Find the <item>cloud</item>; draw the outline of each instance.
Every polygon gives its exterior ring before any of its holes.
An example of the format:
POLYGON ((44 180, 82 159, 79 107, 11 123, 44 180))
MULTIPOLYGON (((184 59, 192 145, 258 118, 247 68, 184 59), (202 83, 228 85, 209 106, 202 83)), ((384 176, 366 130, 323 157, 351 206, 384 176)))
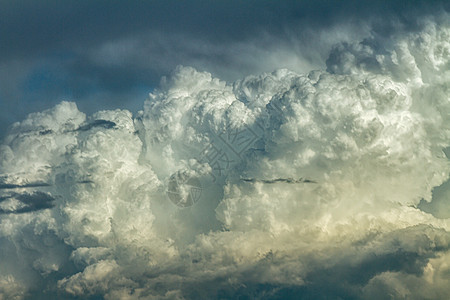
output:
POLYGON ((55 200, 52 196, 41 192, 37 192, 33 193, 27 193, 19 194, 13 193, 7 196, 0 197, 0 201, 1 205, 0 214, 19 213, 26 213, 44 209, 52 208, 53 206, 52 202, 55 200))
POLYGON ((305 73, 313 69, 323 69, 330 50, 334 44, 344 41, 351 43, 371 35, 382 36, 388 39, 391 34, 400 30, 406 34, 421 29, 417 22, 428 16, 439 16, 442 12, 450 9, 447 1, 415 1, 411 4, 395 1, 376 3, 365 1, 342 1, 334 4, 327 1, 274 3, 270 1, 222 1, 211 3, 200 1, 185 3, 158 1, 147 2, 133 1, 112 4, 106 1, 66 1, 63 5, 52 3, 22 0, 18 1, 2 1, 0 43, 4 45, 0 51, 0 139, 4 137, 9 124, 24 119, 28 113, 48 109, 63 100, 76 101, 81 110, 90 114, 102 109, 122 108, 137 112, 140 108, 142 99, 158 85, 160 77, 168 74, 179 64, 192 66, 201 71, 206 71, 229 82, 233 82, 245 76, 267 72, 282 68, 288 68, 298 73, 305 73))
MULTIPOLYGON (((450 26, 445 19, 429 18, 420 21, 417 28, 407 33, 400 29, 391 32, 389 38, 372 34, 356 43, 346 40, 332 48, 324 69, 301 73, 285 69, 251 76, 227 84, 208 72, 180 66, 151 93, 142 110, 134 115, 125 109, 101 110, 90 115, 81 112, 75 103, 64 101, 49 109, 28 115, 24 120, 13 124, 0 147, 0 254, 0 295, 4 298, 26 299, 31 297, 128 299, 305 298, 444 298, 449 294, 447 268, 450 240, 448 219, 427 208, 427 203, 448 207, 440 199, 446 196, 450 165, 446 152, 450 144, 449 60, 450 46, 450 26), (433 189, 443 194, 433 198, 433 189)), ((118 63, 124 59, 115 49, 118 63)))

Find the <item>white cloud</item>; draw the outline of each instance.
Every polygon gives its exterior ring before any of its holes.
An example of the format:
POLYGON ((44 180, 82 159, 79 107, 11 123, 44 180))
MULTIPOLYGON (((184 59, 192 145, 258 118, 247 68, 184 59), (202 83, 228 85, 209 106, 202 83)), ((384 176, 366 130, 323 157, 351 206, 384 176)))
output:
MULTIPOLYGON (((328 70, 299 74, 285 69, 246 78, 231 84, 189 67, 180 67, 154 91, 136 117, 126 110, 101 111, 87 118, 73 103, 64 102, 49 110, 31 115, 24 121, 14 124, 0 151, 1 205, 9 208, 0 217, 0 239, 4 239, 0 272, 0 291, 5 298, 22 298, 44 286, 48 288, 43 293, 84 297, 101 295, 108 299, 233 297, 238 293, 252 297, 279 296, 288 289, 306 293, 328 286, 322 295, 337 293, 341 296, 385 298, 389 293, 397 298, 424 295, 413 287, 422 282, 438 298, 449 293, 445 276, 450 239, 448 219, 439 219, 416 208, 422 198, 430 202, 432 189, 448 179, 450 164, 442 150, 450 145, 449 58, 449 26, 429 22, 420 33, 393 36, 391 44, 383 48, 368 42, 337 46, 328 60, 328 70), (182 209, 172 203, 166 193, 173 173, 196 178, 199 184, 196 204, 182 209), (21 213, 12 198, 32 190, 39 191, 54 198, 52 209, 36 207, 31 212, 21 213)), ((186 181, 179 184, 180 197, 187 197, 194 185, 186 181)))

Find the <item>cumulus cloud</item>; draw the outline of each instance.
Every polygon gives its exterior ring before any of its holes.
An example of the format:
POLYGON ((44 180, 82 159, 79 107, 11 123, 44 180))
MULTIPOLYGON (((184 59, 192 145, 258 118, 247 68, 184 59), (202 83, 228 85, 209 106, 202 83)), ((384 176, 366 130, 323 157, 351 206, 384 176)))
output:
POLYGON ((298 73, 305 73, 313 69, 323 68, 330 49, 333 44, 345 41, 351 43, 372 35, 387 37, 399 30, 408 33, 418 30, 417 22, 428 15, 438 16, 441 11, 450 10, 449 1, 437 0, 432 2, 420 0, 412 4, 401 1, 386 1, 382 3, 369 1, 293 1, 282 3, 264 0, 254 1, 216 1, 212 2, 192 1, 185 3, 158 1, 145 2, 133 1, 112 4, 107 1, 82 1, 66 0, 65 5, 25 0, 2 1, 0 37, 0 78, 0 139, 4 139, 8 124, 24 119, 28 113, 48 109, 64 99, 75 101, 82 112, 91 114, 101 109, 125 108, 134 112, 139 110, 147 93, 157 86, 161 76, 166 75, 179 64, 192 66, 201 71, 207 71, 229 83, 248 75, 271 71, 281 68, 288 68, 298 73))
POLYGON ((445 184, 450 174, 450 163, 445 153, 450 145, 450 59, 450 28, 447 22, 423 20, 419 30, 408 34, 393 33, 388 44, 382 37, 372 36, 359 42, 337 44, 330 53, 325 69, 300 74, 286 69, 255 75, 230 83, 190 67, 179 67, 151 93, 142 110, 135 116, 127 110, 103 110, 86 117, 73 102, 63 102, 50 109, 29 115, 25 120, 13 124, 0 149, 0 254, 0 296, 6 299, 41 297, 127 299, 200 299, 245 297, 256 298, 410 298, 448 298, 448 264, 450 244, 450 224, 447 218, 426 212, 419 208, 433 203, 433 189, 445 184))

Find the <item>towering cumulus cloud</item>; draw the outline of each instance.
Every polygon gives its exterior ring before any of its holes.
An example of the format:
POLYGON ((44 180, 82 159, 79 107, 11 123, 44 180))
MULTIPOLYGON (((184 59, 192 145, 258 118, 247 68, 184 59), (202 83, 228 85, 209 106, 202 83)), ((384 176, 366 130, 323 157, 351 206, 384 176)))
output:
POLYGON ((269 299, 450 299, 450 215, 433 213, 433 188, 440 187, 440 207, 448 207, 450 162, 450 28, 447 24, 424 20, 420 30, 407 34, 392 34, 388 41, 374 37, 355 43, 338 44, 331 52, 325 70, 299 74, 284 69, 227 83, 190 67, 178 67, 152 94, 136 116, 125 110, 101 111, 89 116, 79 111, 75 103, 63 102, 51 109, 30 115, 22 122, 13 124, 0 149, 0 299, 196 299, 256 298, 269 299))

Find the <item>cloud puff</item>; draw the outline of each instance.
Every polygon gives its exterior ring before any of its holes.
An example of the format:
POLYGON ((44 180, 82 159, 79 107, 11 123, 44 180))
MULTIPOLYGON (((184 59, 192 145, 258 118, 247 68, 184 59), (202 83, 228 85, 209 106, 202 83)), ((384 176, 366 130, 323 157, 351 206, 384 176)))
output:
POLYGON ((179 67, 154 91, 136 116, 125 110, 100 111, 90 116, 81 113, 73 102, 63 102, 44 112, 31 114, 23 121, 13 125, 1 148, 0 217, 0 292, 3 298, 56 297, 103 297, 107 299, 201 299, 243 297, 260 298, 388 298, 444 298, 449 294, 447 268, 450 239, 448 219, 438 218, 417 208, 421 201, 432 201, 432 190, 449 179, 450 164, 444 152, 450 145, 449 59, 450 47, 450 26, 425 20, 419 33, 393 35, 389 44, 374 37, 355 44, 340 44, 330 53, 326 70, 299 74, 285 69, 248 77, 230 84, 189 67, 179 67))

